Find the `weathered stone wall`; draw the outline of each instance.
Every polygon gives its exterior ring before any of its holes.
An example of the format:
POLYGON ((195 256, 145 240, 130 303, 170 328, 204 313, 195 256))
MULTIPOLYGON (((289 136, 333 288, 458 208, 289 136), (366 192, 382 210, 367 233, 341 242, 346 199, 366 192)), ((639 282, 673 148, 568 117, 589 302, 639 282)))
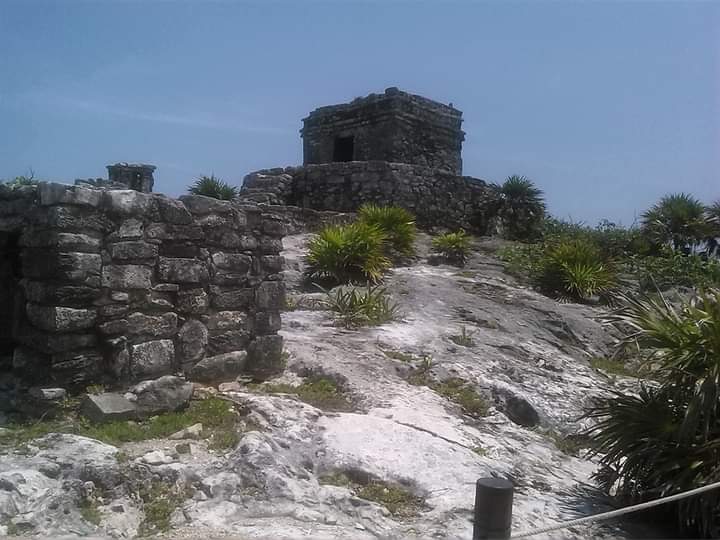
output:
MULTIPOLYGON (((63 386, 80 386, 96 382, 111 383, 138 380, 181 371, 192 376, 201 361, 239 367, 261 379, 281 365, 280 309, 284 303, 284 285, 281 279, 283 223, 276 217, 263 212, 255 205, 240 205, 199 196, 189 196, 176 200, 157 194, 43 183, 38 186, 13 189, 0 185, 0 261, 9 261, 8 242, 17 241, 21 265, 1 292, 3 298, 16 297, 14 321, 2 320, 3 326, 13 325, 12 373, 38 384, 51 383, 63 386)), ((7 264, 0 271, 10 276, 7 264)), ((10 310, 2 310, 4 320, 10 310)))
POLYGON ((412 164, 443 170, 457 175, 462 173, 461 151, 464 134, 461 128, 463 114, 455 108, 390 87, 384 94, 372 94, 345 104, 322 107, 313 111, 303 121, 302 133, 305 165, 338 162, 334 155, 336 139, 340 137, 353 137, 352 158, 343 161, 382 161, 412 164))
POLYGON ((498 200, 497 191, 483 180, 465 176, 458 176, 422 166, 376 161, 321 164, 259 171, 247 175, 240 197, 247 195, 254 200, 262 199, 264 189, 267 201, 321 211, 354 212, 364 203, 372 202, 382 205, 396 205, 406 208, 415 215, 419 226, 425 228, 463 228, 481 234, 486 234, 498 200))

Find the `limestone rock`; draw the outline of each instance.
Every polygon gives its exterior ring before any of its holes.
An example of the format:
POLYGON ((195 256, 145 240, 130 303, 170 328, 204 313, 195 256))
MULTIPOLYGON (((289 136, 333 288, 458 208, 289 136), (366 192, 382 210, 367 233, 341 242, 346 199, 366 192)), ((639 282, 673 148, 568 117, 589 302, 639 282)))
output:
POLYGON ((284 368, 283 359, 283 337, 276 335, 259 336, 254 339, 248 347, 248 354, 246 371, 250 375, 259 380, 265 379, 282 372, 284 368))
POLYGON ((185 365, 196 363, 204 357, 209 335, 208 330, 202 322, 195 320, 188 320, 180 329, 178 333, 178 338, 179 352, 181 356, 181 363, 185 365))
POLYGON ((192 396, 193 390, 192 384, 179 377, 167 375, 157 379, 144 381, 129 389, 129 393, 135 395, 135 403, 140 414, 148 416, 165 412, 181 410, 187 406, 192 396))
POLYGON ((216 382, 232 380, 243 372, 246 363, 247 355, 246 351, 237 351, 215 356, 207 357, 195 364, 189 373, 189 377, 193 380, 203 382, 216 382))
POLYGON ((175 353, 174 345, 172 340, 155 340, 133 345, 131 348, 131 371, 137 377, 145 377, 167 373, 172 370, 175 353))
POLYGON ((141 265, 109 265, 102 268, 102 286, 114 289, 149 289, 152 285, 151 281, 153 272, 151 268, 141 265))
POLYGON ((203 423, 198 423, 190 426, 172 434, 167 439, 173 440, 194 439, 198 439, 201 437, 203 429, 203 423))
POLYGON ((92 421, 98 423, 109 422, 119 420, 129 420, 137 418, 137 406, 120 394, 108 392, 109 393, 92 394, 88 394, 83 397, 80 408, 80 413, 92 421))

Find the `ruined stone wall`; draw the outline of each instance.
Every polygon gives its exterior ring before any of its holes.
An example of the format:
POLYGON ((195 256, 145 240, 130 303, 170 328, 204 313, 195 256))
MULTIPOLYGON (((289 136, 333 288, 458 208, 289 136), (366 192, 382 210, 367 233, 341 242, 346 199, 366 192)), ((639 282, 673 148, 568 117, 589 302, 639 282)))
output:
POLYGON ((266 190, 274 204, 285 204, 323 211, 354 212, 364 203, 376 203, 382 205, 396 205, 406 208, 415 215, 419 226, 425 228, 463 228, 481 234, 486 234, 498 200, 497 191, 484 181, 470 177, 454 175, 425 167, 405 164, 369 161, 360 162, 334 163, 258 171, 246 176, 241 194, 242 198, 246 193, 252 198, 262 198, 262 191, 266 190))
MULTIPOLYGON (((21 264, 10 285, 3 288, 3 298, 14 295, 16 314, 13 321, 2 320, 3 325, 13 324, 12 374, 38 384, 51 383, 63 386, 80 386, 95 382, 112 383, 144 379, 181 371, 191 376, 210 360, 261 378, 281 367, 280 309, 284 303, 281 248, 283 222, 253 205, 239 205, 199 196, 189 196, 176 200, 157 194, 43 183, 36 187, 8 188, 0 185, 0 260, 8 260, 7 244, 16 240, 21 264)), ((7 265, 0 271, 10 273, 7 265)))
POLYGON ((303 120, 304 165, 337 162, 333 153, 337 137, 353 137, 353 161, 382 161, 413 164, 442 170, 457 175, 462 173, 461 148, 465 133, 461 130, 462 112, 454 108, 416 95, 389 88, 382 94, 372 94, 345 104, 318 108, 303 120))

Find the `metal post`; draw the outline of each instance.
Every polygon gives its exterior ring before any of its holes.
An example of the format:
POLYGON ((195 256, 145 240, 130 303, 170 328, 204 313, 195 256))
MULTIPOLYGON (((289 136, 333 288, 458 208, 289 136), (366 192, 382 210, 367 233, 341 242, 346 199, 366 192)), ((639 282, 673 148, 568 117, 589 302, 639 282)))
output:
POLYGON ((473 534, 473 540, 504 540, 510 538, 511 531, 513 488, 512 483, 507 480, 499 478, 482 478, 477 480, 476 485, 473 534))

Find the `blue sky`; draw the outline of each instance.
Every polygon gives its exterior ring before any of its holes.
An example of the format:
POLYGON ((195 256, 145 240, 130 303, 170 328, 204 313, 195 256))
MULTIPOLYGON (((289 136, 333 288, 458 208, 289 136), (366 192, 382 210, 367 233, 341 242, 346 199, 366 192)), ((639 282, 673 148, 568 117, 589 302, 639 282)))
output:
POLYGON ((105 165, 119 161, 141 161, 157 165, 156 190, 178 195, 198 175, 212 172, 237 185, 249 170, 301 163, 300 121, 310 110, 394 86, 454 105, 464 112, 466 139, 463 151, 465 173, 496 182, 511 174, 526 174, 545 191, 550 210, 559 216, 592 223, 603 217, 627 223, 665 193, 684 190, 708 201, 720 198, 720 2, 552 2, 372 1, 145 2, 0 0, 0 179, 25 174, 30 166, 38 177, 60 181, 106 175, 105 165))

